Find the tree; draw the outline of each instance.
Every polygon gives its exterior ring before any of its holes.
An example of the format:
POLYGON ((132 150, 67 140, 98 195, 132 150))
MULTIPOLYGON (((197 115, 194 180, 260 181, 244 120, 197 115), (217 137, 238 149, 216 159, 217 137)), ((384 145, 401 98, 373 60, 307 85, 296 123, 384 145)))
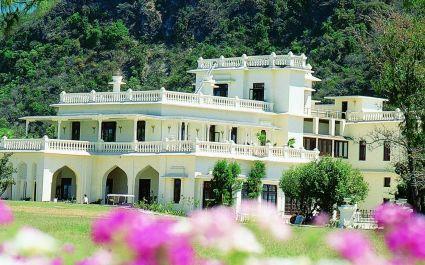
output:
POLYGON ((10 153, 5 153, 0 159, 0 196, 3 195, 3 194, 10 185, 14 185, 15 183, 13 176, 13 173, 17 172, 16 171, 16 170, 10 162, 10 157, 13 155, 10 153))
POLYGON ((0 0, 0 24, 5 35, 9 34, 15 24, 19 23, 22 17, 33 10, 37 5, 45 1, 46 0, 0 0))
POLYGON ((352 168, 350 164, 340 159, 334 159, 330 157, 325 157, 320 160, 311 162, 310 163, 294 167, 283 173, 280 183, 280 187, 287 196, 296 200, 299 204, 302 211, 307 214, 318 208, 323 211, 330 213, 333 209, 334 205, 339 205, 343 203, 345 198, 349 198, 351 203, 357 203, 361 201, 366 197, 368 190, 368 185, 364 180, 359 170, 352 168))
POLYGON ((254 161, 253 166, 252 164, 251 170, 245 183, 243 184, 245 189, 246 189, 248 198, 253 199, 255 199, 259 197, 262 191, 262 180, 266 175, 266 170, 265 163, 261 161, 254 161))
POLYGON ((214 201, 211 206, 221 205, 225 205, 229 206, 233 205, 235 197, 237 191, 241 189, 242 182, 237 179, 241 171, 239 164, 235 162, 228 163, 226 160, 219 160, 215 165, 213 171, 213 178, 211 181, 212 189, 213 191, 214 201))
MULTIPOLYGON (((425 166, 425 84, 425 67, 424 63, 425 55, 425 19, 423 15, 404 15, 394 11, 384 16, 373 17, 374 22, 370 36, 365 40, 363 45, 368 52, 368 56, 379 78, 377 82, 373 83, 375 89, 384 97, 388 99, 391 106, 399 108, 405 117, 400 125, 401 135, 395 137, 392 133, 380 132, 374 133, 373 142, 382 142, 389 141, 403 151, 405 155, 404 161, 400 161, 396 169, 407 185, 408 201, 418 211, 424 210, 425 182, 424 170, 425 166)), ((422 9, 417 5, 417 10, 422 9)), ((418 11, 418 14, 424 13, 418 11)))

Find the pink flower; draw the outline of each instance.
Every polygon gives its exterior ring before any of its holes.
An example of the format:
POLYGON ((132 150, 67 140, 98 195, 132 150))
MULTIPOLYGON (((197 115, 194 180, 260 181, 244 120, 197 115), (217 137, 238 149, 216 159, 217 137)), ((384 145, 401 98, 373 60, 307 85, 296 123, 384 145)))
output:
POLYGON ((67 243, 63 245, 62 248, 62 249, 65 253, 70 254, 74 252, 75 250, 75 248, 73 244, 67 243))
POLYGON ((93 254, 93 255, 82 260, 76 263, 76 265, 112 265, 112 262, 113 258, 111 253, 105 250, 98 250, 98 251, 93 254))
POLYGON ((100 244, 108 244, 113 242, 114 238, 126 233, 130 229, 133 222, 137 221, 140 216, 138 212, 131 210, 119 208, 112 211, 107 215, 103 218, 96 220, 92 225, 92 232, 91 234, 93 242, 100 244))
POLYGON ((269 232, 275 239, 283 241, 288 239, 291 235, 291 231, 289 226, 285 224, 283 219, 278 213, 276 209, 275 205, 270 204, 265 202, 259 203, 258 201, 248 200, 242 202, 240 212, 243 215, 247 215, 248 219, 254 221, 261 229, 269 232))
POLYGON ((372 250, 371 245, 368 239, 362 233, 355 231, 342 231, 330 234, 327 241, 330 246, 335 250, 344 258, 356 265, 365 264, 385 264, 383 260, 375 255, 372 250))
POLYGON ((406 256, 421 260, 425 260, 425 219, 420 216, 415 216, 407 222, 405 222, 393 227, 393 229, 386 234, 385 239, 389 249, 396 253, 398 255, 406 256))
POLYGON ((14 218, 13 216, 12 211, 9 206, 4 203, 4 202, 0 200, 0 225, 8 224, 12 223, 14 218))
POLYGON ((390 203, 386 203, 377 207, 374 214, 374 218, 376 222, 377 222, 379 226, 393 226, 401 223, 408 222, 409 219, 413 216, 412 211, 412 209, 405 207, 399 206, 395 204, 390 203))
POLYGON ((320 213, 320 214, 314 217, 314 224, 318 226, 324 226, 328 224, 330 219, 328 214, 326 213, 320 213))

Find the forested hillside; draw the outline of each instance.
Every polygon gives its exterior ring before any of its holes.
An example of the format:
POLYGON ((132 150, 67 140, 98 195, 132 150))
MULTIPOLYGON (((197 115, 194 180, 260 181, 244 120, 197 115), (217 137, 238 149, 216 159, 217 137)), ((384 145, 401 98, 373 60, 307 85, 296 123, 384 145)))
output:
POLYGON ((192 91, 193 76, 185 71, 195 67, 197 57, 239 56, 244 53, 249 55, 293 52, 306 54, 318 77, 324 81, 315 87, 318 91, 315 96, 354 94, 374 94, 372 83, 376 78, 365 55, 360 41, 370 29, 370 17, 395 9, 406 13, 399 1, 333 0, 166 0, 90 0, 63 0, 53 2, 41 12, 36 10, 11 32, 0 39, 0 127, 13 128, 15 136, 21 134, 18 118, 27 115, 47 115, 55 113, 49 104, 57 102, 59 93, 63 90, 68 92, 105 91, 112 89, 107 85, 113 72, 119 68, 123 71, 127 84, 126 89, 141 90, 157 89, 162 86, 170 90, 192 91))

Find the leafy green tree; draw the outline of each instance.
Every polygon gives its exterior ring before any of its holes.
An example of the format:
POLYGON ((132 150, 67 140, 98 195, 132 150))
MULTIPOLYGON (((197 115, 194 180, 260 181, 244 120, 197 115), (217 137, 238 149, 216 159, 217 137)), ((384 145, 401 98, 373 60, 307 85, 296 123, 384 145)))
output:
POLYGON ((304 213, 308 213, 318 208, 329 213, 332 212, 334 205, 341 205, 345 198, 349 198, 352 203, 357 203, 361 201, 367 196, 368 186, 364 180, 359 170, 353 169, 351 165, 340 159, 334 159, 330 157, 325 157, 320 160, 311 162, 306 164, 294 167, 284 172, 280 182, 280 187, 287 196, 296 200, 300 205, 301 209, 304 213))
POLYGON ((248 198, 252 199, 256 199, 257 198, 261 195, 262 189, 262 179, 265 178, 266 174, 266 167, 264 162, 260 161, 254 161, 253 166, 252 164, 251 169, 246 181, 245 181, 243 185, 247 192, 247 194, 248 198))
MULTIPOLYGON (((380 130, 374 133, 372 141, 384 143, 389 142, 393 146, 402 150, 405 155, 396 166, 396 170, 401 176, 407 185, 408 201, 417 211, 425 211, 425 107, 425 26, 425 17, 420 15, 407 15, 392 11, 387 17, 379 16, 374 18, 373 30, 370 37, 365 41, 364 46, 368 52, 369 58, 373 65, 379 79, 373 83, 375 89, 384 97, 388 99, 391 107, 400 109, 405 118, 400 125, 401 135, 380 130)), ((411 5, 416 5, 414 0, 411 5)))
POLYGON ((226 160, 219 160, 215 165, 213 171, 213 177, 211 181, 212 188, 214 197, 214 201, 211 206, 222 205, 233 205, 235 197, 237 191, 241 189, 242 182, 237 179, 241 171, 239 164, 235 162, 228 163, 226 160))
POLYGON ((13 155, 10 153, 5 153, 0 159, 0 197, 5 192, 8 187, 15 184, 14 178, 13 177, 13 173, 17 172, 16 171, 16 170, 10 162, 10 157, 13 155))

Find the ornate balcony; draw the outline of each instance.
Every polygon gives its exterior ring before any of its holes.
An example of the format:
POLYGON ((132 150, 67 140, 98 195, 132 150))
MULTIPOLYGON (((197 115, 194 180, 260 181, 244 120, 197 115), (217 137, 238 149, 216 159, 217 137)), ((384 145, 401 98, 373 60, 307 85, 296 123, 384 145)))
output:
POLYGON ((393 111, 368 112, 348 112, 346 113, 334 110, 319 109, 315 109, 305 108, 304 113, 305 114, 313 117, 322 118, 344 119, 348 122, 360 122, 383 121, 400 121, 404 118, 403 114, 399 110, 393 111))
POLYGON ((124 92, 98 92, 92 91, 89 93, 70 93, 62 92, 60 95, 60 104, 79 104, 102 103, 124 103, 128 102, 141 103, 164 103, 186 105, 193 106, 216 107, 229 109, 273 112, 273 103, 245 99, 221 97, 200 94, 178 92, 168 91, 163 88, 159 90, 145 91, 133 91, 130 89, 124 92))
POLYGON ((286 55, 277 55, 273 53, 269 55, 255 56, 248 56, 244 54, 240 57, 236 57, 226 58, 222 56, 220 58, 212 59, 203 59, 201 56, 198 60, 198 69, 224 68, 235 68, 258 67, 264 68, 269 67, 290 67, 310 70, 312 69, 310 65, 306 63, 307 58, 303 53, 299 56, 293 55, 291 51, 286 55))
POLYGON ((49 139, 46 135, 43 139, 9 139, 3 137, 0 144, 0 151, 5 152, 36 151, 64 153, 105 154, 115 154, 138 153, 150 154, 171 153, 179 153, 223 157, 249 159, 255 159, 262 158, 272 160, 300 162, 314 160, 319 157, 319 150, 311 151, 303 149, 298 149, 286 147, 274 147, 270 145, 264 146, 241 145, 230 142, 225 143, 201 141, 183 141, 173 140, 142 142, 97 142, 49 139))

